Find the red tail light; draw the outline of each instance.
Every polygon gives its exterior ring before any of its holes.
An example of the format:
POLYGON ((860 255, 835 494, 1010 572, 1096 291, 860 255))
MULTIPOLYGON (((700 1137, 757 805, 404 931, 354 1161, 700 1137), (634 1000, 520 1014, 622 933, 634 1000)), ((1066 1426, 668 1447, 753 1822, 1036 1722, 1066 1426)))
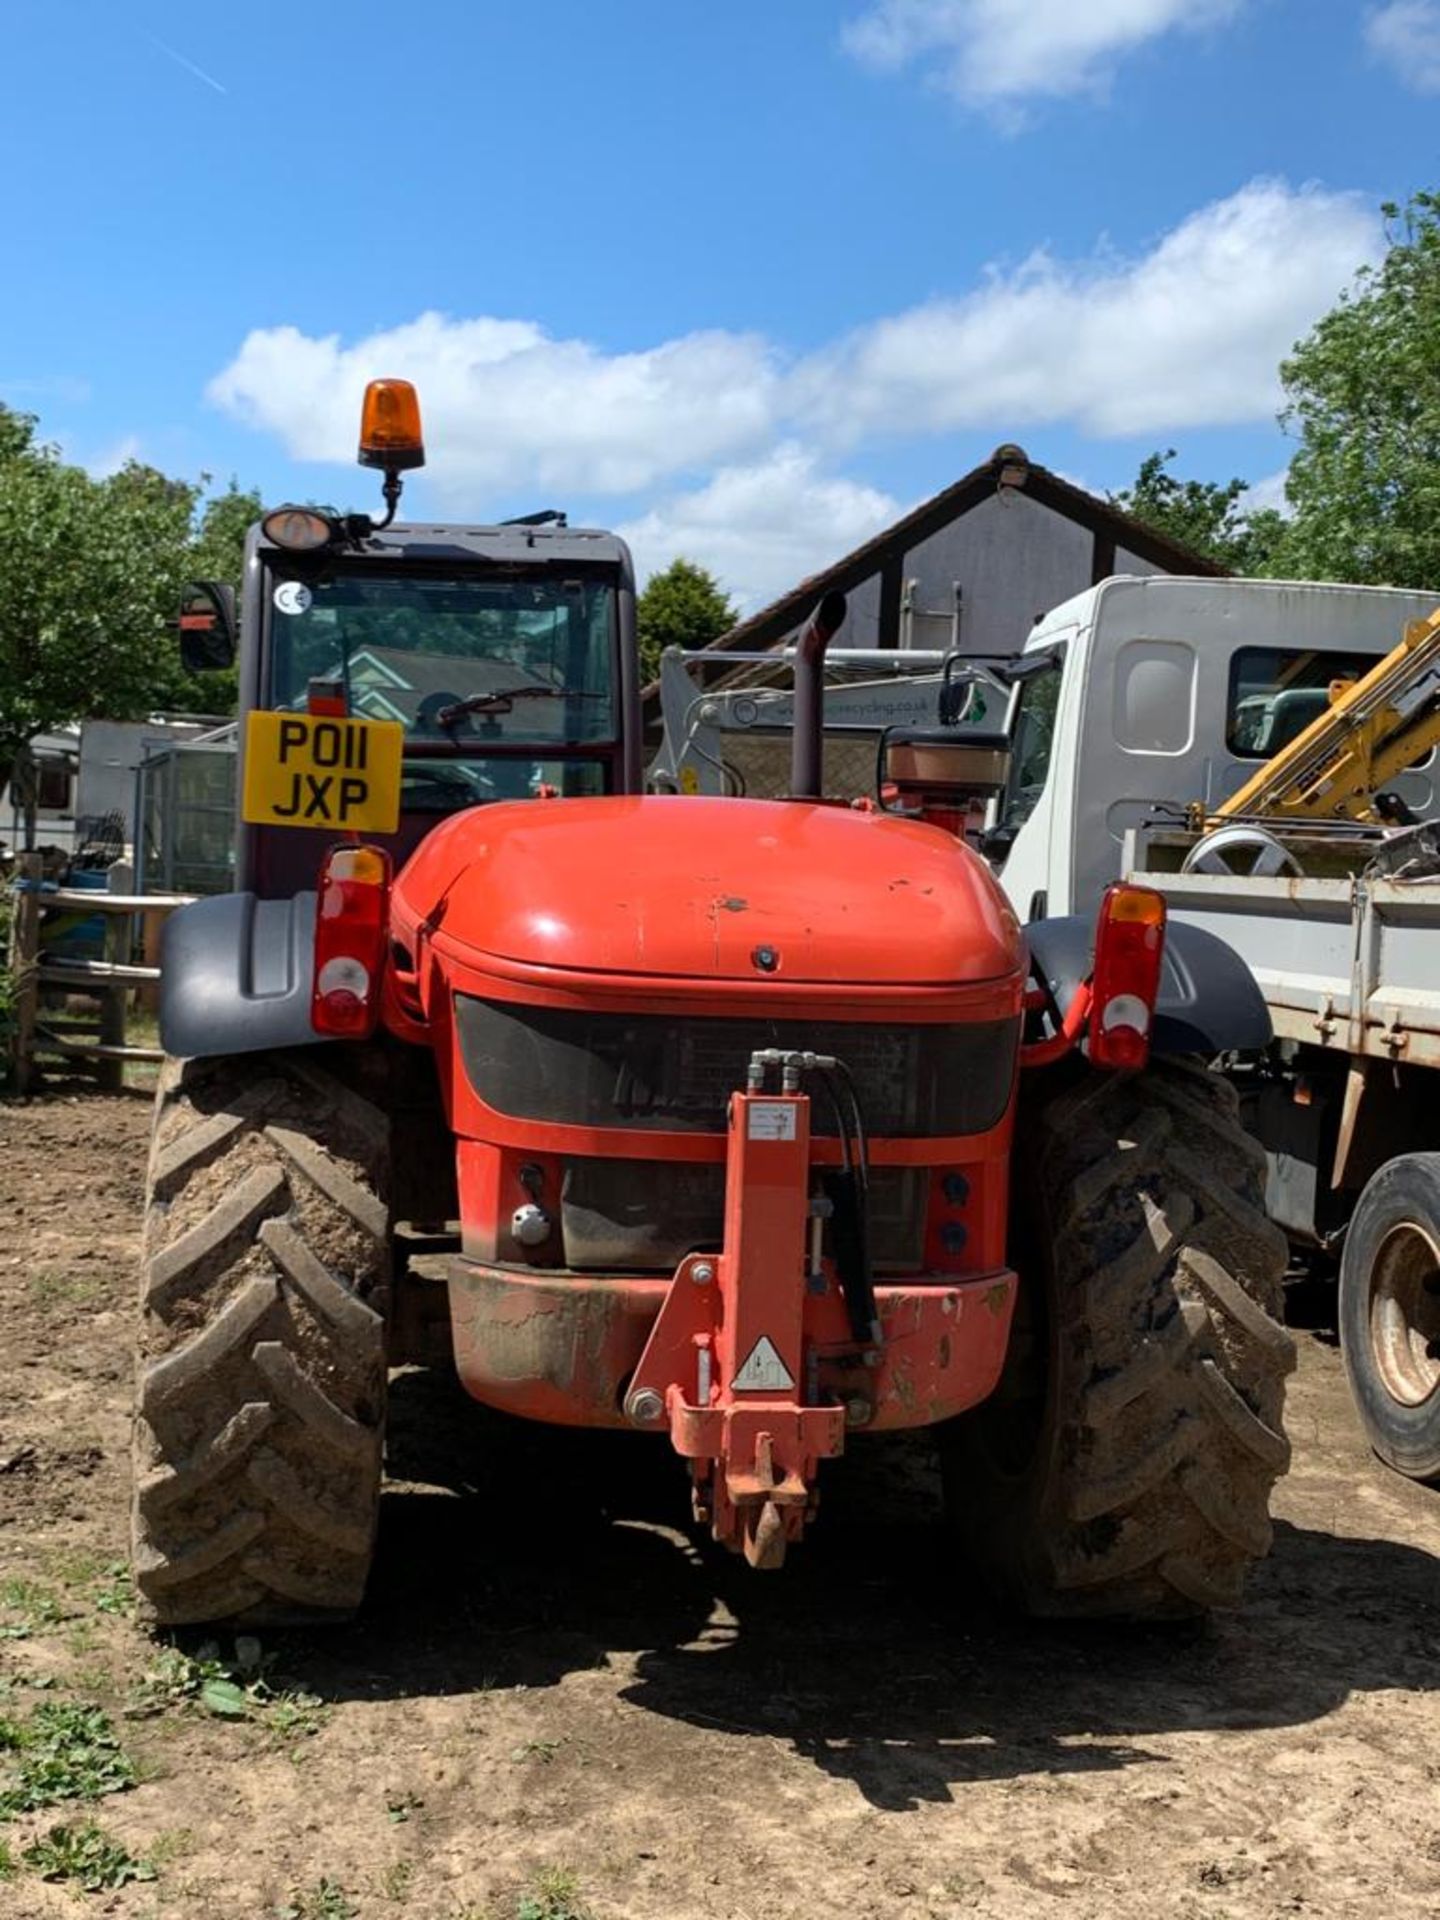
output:
POLYGON ((365 1038, 374 1030, 380 1003, 380 984, 386 946, 391 867, 387 853, 369 846, 340 846, 329 850, 319 875, 311 1011, 311 1023, 317 1033, 340 1038, 365 1038))
POLYGON ((1163 896, 1152 889, 1121 884, 1110 886, 1102 900, 1097 926, 1089 1029, 1089 1058, 1097 1066, 1128 1070, 1144 1068, 1149 1056, 1151 1033, 1163 959, 1166 908, 1163 896))

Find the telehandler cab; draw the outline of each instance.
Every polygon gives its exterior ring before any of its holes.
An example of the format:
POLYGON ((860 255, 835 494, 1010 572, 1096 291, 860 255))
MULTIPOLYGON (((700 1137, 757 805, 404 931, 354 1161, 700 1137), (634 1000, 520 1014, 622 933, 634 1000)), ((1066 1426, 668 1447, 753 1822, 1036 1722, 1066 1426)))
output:
POLYGON ((281 508, 250 535, 238 637, 232 597, 214 585, 194 591, 181 622, 189 660, 239 663, 245 725, 237 890, 176 914, 163 951, 163 1072, 148 1179, 133 1541, 138 1585, 153 1619, 168 1623, 341 1615, 360 1604, 375 1537, 388 1366, 440 1354, 479 1401, 530 1420, 650 1431, 689 1462, 699 1520, 758 1567, 775 1567, 817 1511, 819 1464, 872 1432, 934 1428, 949 1508, 981 1573, 1032 1611, 1159 1616, 1231 1604, 1270 1537, 1268 1491, 1288 1459, 1280 1412, 1292 1347, 1278 1320, 1284 1243, 1261 1210, 1262 1157, 1237 1124, 1233 1095, 1198 1060, 1268 1033, 1254 984, 1217 939, 1169 943, 1158 893, 1113 886, 1089 930, 1086 967, 1049 975, 984 861, 955 833, 995 760, 920 728, 900 743, 902 801, 841 806, 821 800, 820 668, 844 600, 823 601, 798 648, 792 797, 774 802, 641 795, 632 562, 621 541, 550 516, 492 527, 393 525, 402 470, 423 460, 416 399, 403 382, 367 390, 360 457, 385 473, 386 519, 281 508))

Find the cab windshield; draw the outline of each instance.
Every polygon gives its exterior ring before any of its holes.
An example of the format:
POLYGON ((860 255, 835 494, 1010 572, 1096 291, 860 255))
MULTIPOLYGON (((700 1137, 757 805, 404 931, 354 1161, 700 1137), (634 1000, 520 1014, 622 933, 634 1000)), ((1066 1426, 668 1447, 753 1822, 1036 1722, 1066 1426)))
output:
POLYGON ((278 568, 271 577, 270 707, 304 708, 311 679, 341 682, 352 716, 404 723, 408 746, 482 754, 495 747, 588 745, 616 738, 612 584, 597 578, 528 578, 393 576, 341 572, 321 579, 289 577, 278 568))

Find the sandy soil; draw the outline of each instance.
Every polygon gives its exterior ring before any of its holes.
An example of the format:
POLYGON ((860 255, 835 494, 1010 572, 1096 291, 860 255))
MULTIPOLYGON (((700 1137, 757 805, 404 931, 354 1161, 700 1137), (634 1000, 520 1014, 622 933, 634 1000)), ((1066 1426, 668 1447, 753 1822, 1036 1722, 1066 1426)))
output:
POLYGON ((133 1624, 119 1564, 125 1554, 132 1279, 148 1103, 91 1096, 0 1108, 0 1714, 22 1725, 45 1703, 95 1704, 111 1717, 140 1783, 89 1808, 70 1802, 0 1822, 0 1915, 9 1920, 92 1911, 123 1916, 396 1920, 819 1920, 1172 1916, 1436 1916, 1440 1907, 1440 1497, 1387 1475, 1362 1446, 1318 1295, 1291 1400, 1296 1467, 1279 1489, 1276 1546, 1243 1611, 1201 1632, 1037 1630, 999 1618, 969 1586, 931 1521, 926 1474, 874 1444, 834 1470, 815 1538, 779 1577, 754 1576, 678 1528, 685 1489, 659 1446, 518 1430, 471 1408, 443 1379, 399 1377, 378 1570, 363 1617, 347 1630, 263 1641, 264 1678, 237 1719, 215 1717, 194 1694, 206 1658, 236 1668, 237 1648, 187 1637, 168 1653, 133 1624), (50 1827, 92 1819, 158 1877, 89 1895, 43 1880, 22 1856, 50 1827))

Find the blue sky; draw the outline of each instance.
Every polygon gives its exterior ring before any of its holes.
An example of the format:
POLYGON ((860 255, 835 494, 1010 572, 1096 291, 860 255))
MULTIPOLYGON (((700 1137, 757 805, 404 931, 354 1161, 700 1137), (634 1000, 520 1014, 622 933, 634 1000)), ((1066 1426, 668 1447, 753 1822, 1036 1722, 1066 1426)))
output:
POLYGON ((1013 437, 1042 462, 1095 487, 1124 485, 1151 447, 1178 446, 1181 471, 1275 483, 1287 450, 1274 424, 1277 361, 1380 245, 1378 203, 1436 183, 1434 97, 1440 90, 1440 0, 726 0, 601 0, 261 9, 193 0, 12 0, 7 10, 0 400, 39 413, 45 433, 97 470, 131 453, 177 473, 235 476, 266 494, 365 505, 373 487, 350 463, 363 380, 404 373, 420 385, 432 465, 408 489, 408 511, 480 520, 549 504, 628 532, 643 570, 685 551, 752 605, 866 537, 1013 437))

